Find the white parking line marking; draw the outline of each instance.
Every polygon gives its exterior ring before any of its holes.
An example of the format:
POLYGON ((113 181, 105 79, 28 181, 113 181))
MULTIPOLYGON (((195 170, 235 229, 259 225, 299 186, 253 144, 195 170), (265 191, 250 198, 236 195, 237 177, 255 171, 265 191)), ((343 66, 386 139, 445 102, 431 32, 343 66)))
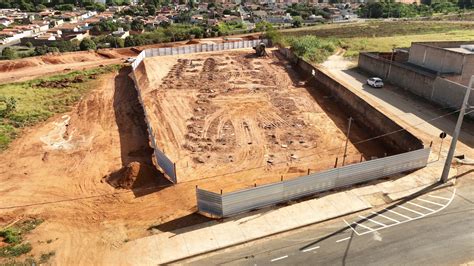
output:
POLYGON ((273 262, 284 259, 288 257, 288 255, 286 255, 284 256, 272 259, 271 262, 273 262))
POLYGON ((352 223, 358 225, 355 227, 360 226, 367 229, 372 232, 375 231, 375 230, 369 227, 359 223, 355 222, 352 223))
POLYGON ((340 239, 335 242, 337 243, 348 240, 352 237, 345 237, 347 238, 340 239))
POLYGON ((423 216, 424 216, 424 214, 414 210, 408 208, 401 205, 396 206, 399 207, 403 209, 407 210, 420 215, 423 216))
POLYGON ((422 208, 428 210, 432 212, 436 210, 434 210, 432 209, 418 204, 411 202, 406 202, 414 206, 418 206, 416 207, 422 208))
POLYGON ((321 248, 319 247, 321 246, 318 246, 314 247, 302 250, 302 252, 307 252, 321 248))
POLYGON ((419 200, 425 202, 440 206, 445 206, 442 204, 438 203, 427 200, 426 200, 419 198, 419 200))
POLYGON ((412 218, 405 215, 399 213, 390 209, 388 209, 386 210, 395 214, 405 218, 409 220, 412 220, 412 218))
POLYGON ((429 197, 441 199, 450 201, 449 200, 451 199, 443 197, 434 195, 428 195, 429 197))
MULTIPOLYGON (((413 220, 417 220, 432 214, 437 213, 449 206, 454 199, 456 191, 456 188, 454 188, 451 197, 447 203, 440 208, 435 210, 434 212, 429 213, 425 215, 414 217, 416 218, 411 218, 405 215, 399 213, 390 209, 384 209, 386 210, 400 216, 404 217, 408 219, 400 222, 388 225, 385 227, 378 228, 377 230, 381 230, 387 228, 412 221, 413 220)), ((345 223, 359 236, 366 235, 364 234, 374 233, 371 231, 367 231, 362 233, 358 233, 357 231, 344 220, 345 223)), ((378 214, 381 215, 382 217, 382 214, 378 214)))
POLYGON ((346 224, 347 226, 351 228, 353 232, 355 232, 358 236, 362 235, 358 233, 356 229, 355 231, 355 228, 352 227, 352 224, 349 224, 344 218, 343 220, 346 224))
POLYGON ((393 221, 397 223, 400 223, 398 220, 391 218, 380 213, 377 213, 372 211, 372 213, 378 215, 387 219, 393 221))
POLYGON ((382 226, 385 227, 386 225, 382 223, 369 218, 365 217, 361 215, 359 215, 360 218, 370 221, 374 223, 382 226))

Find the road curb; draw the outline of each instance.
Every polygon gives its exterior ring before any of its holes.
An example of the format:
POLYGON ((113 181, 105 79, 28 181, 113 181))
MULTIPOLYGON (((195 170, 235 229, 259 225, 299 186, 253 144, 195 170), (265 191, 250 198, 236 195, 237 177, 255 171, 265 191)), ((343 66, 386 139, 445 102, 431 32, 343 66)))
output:
POLYGON ((280 231, 267 235, 255 238, 250 240, 246 240, 241 242, 232 244, 230 245, 207 251, 185 257, 164 262, 159 263, 161 264, 170 264, 184 261, 185 260, 198 257, 202 255, 214 252, 223 250, 244 244, 250 243, 253 242, 269 237, 288 232, 299 229, 304 227, 321 223, 329 221, 350 215, 356 213, 373 208, 373 206, 371 207, 363 208, 359 210, 347 213, 342 214, 337 216, 322 220, 311 223, 300 225, 296 227, 280 231))
MULTIPOLYGON (((169 264, 173 263, 182 262, 186 260, 198 257, 202 255, 214 252, 219 251, 238 246, 244 244, 250 243, 266 238, 280 234, 293 231, 304 227, 321 223, 333 220, 366 210, 375 208, 373 206, 371 207, 363 208, 359 210, 343 214, 323 220, 298 226, 296 227, 280 231, 267 235, 255 238, 256 239, 247 240, 237 243, 211 250, 207 251, 200 252, 200 253, 181 258, 160 263, 162 264, 169 264)), ((415 192, 387 203, 389 204, 406 200, 422 195, 426 193, 442 189, 447 187, 451 187, 455 185, 455 179, 451 179, 446 183, 442 184, 438 182, 424 186, 419 190, 415 192)))

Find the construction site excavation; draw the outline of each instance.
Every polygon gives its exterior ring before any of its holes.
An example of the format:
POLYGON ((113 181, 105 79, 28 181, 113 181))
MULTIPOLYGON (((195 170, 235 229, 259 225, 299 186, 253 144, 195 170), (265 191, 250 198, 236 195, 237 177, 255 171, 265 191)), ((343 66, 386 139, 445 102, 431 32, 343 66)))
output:
POLYGON ((153 132, 151 136, 156 145, 174 164, 178 183, 208 179, 213 181, 198 184, 214 190, 225 188, 238 189, 275 182, 296 177, 342 165, 354 163, 390 154, 390 150, 377 140, 356 144, 360 141, 371 137, 370 130, 364 127, 363 121, 354 121, 351 126, 347 150, 347 156, 343 159, 350 114, 330 96, 311 82, 312 77, 303 76, 276 50, 269 50, 267 56, 257 57, 251 48, 238 50, 145 58, 135 71, 136 84, 140 93, 149 126, 153 132))

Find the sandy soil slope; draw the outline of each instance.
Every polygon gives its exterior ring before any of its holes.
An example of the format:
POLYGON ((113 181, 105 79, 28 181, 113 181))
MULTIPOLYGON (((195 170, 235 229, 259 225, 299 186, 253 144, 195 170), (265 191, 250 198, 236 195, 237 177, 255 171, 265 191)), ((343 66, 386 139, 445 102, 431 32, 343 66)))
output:
POLYGON ((127 48, 128 49, 109 49, 99 50, 99 52, 75 52, 40 56, 13 60, 0 61, 0 83, 16 82, 29 80, 40 76, 56 74, 73 70, 81 70, 87 68, 97 67, 101 65, 114 64, 122 63, 125 58, 136 56, 138 54, 127 48))
MULTIPOLYGON (((268 175, 279 177, 283 173, 294 172, 300 175, 309 169, 313 171, 325 169, 333 165, 345 141, 346 114, 335 106, 322 95, 306 86, 297 74, 283 59, 279 59, 272 53, 270 57, 262 58, 255 58, 250 50, 237 52, 197 54, 188 56, 173 56, 150 58, 145 59, 145 64, 138 70, 137 79, 141 85, 143 97, 158 144, 176 165, 179 182, 224 175, 232 175, 236 178, 244 175, 253 180, 244 170, 258 168, 257 176, 268 175)), ((383 156, 385 151, 375 143, 370 146, 362 147, 349 146, 350 161, 360 161, 361 152, 366 159, 375 156, 383 156)), ((352 133, 356 137, 363 138, 363 131, 358 128, 352 133)))
MULTIPOLYGON (((139 176, 140 180, 130 190, 113 188, 104 178, 118 173, 131 162, 138 162, 146 166, 152 165, 151 152, 142 110, 130 77, 130 68, 124 68, 118 73, 106 75, 98 79, 94 89, 75 106, 71 112, 56 116, 41 124, 25 130, 11 145, 9 149, 0 154, 0 225, 4 225, 24 216, 35 216, 46 220, 26 238, 34 245, 32 253, 37 256, 53 250, 57 253, 51 260, 60 265, 95 265, 107 263, 127 240, 149 235, 151 231, 173 231, 179 228, 206 221, 208 218, 196 214, 195 185, 227 191, 280 180, 281 176, 289 178, 305 174, 305 162, 295 159, 278 167, 267 165, 265 154, 272 152, 282 157, 298 150, 324 149, 333 145, 343 146, 343 133, 346 116, 332 100, 313 89, 314 95, 299 81, 304 81, 296 75, 286 63, 274 57, 263 59, 247 58, 243 52, 221 57, 194 61, 195 69, 185 60, 168 64, 174 70, 161 71, 173 87, 181 82, 186 89, 161 88, 158 95, 169 93, 182 99, 177 106, 168 101, 162 114, 169 121, 174 117, 176 125, 168 128, 170 134, 181 128, 183 136, 188 133, 186 117, 197 116, 195 108, 199 107, 197 94, 211 95, 206 86, 214 85, 216 98, 207 97, 209 106, 214 106, 202 125, 212 140, 227 134, 232 137, 225 142, 230 147, 211 154, 222 166, 218 168, 205 167, 199 170, 202 175, 193 175, 201 178, 207 170, 216 174, 235 169, 237 165, 227 161, 231 155, 242 164, 241 173, 194 179, 172 187, 155 168, 147 167, 139 176), (303 137, 309 144, 307 149, 297 142, 297 148, 273 146, 268 130, 284 140, 285 133, 294 130, 293 121, 303 121, 308 128, 303 137), (223 62, 234 61, 235 70, 220 71, 223 62), (186 68, 181 77, 173 77, 181 64, 186 68), (289 117, 282 116, 288 106, 289 117), (265 130, 264 122, 274 126, 265 130), (326 130, 326 137, 321 136, 320 130, 326 130), (201 71, 215 67, 215 71, 201 71), (243 168, 263 165, 266 167, 243 168)), ((210 151, 192 151, 183 147, 184 143, 172 141, 169 145, 190 158, 189 162, 200 166, 191 158, 210 151)), ((380 146, 351 147, 351 152, 358 150, 371 154, 384 151, 380 146)), ((364 129, 354 126, 351 141, 365 138, 364 129)), ((316 166, 325 158, 316 157, 306 163, 316 166)))

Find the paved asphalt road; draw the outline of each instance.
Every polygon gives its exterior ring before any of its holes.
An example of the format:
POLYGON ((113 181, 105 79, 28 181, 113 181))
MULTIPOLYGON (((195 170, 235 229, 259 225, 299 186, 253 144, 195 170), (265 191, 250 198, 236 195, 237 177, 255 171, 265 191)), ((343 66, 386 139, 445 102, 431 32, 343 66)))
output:
POLYGON ((288 265, 425 265, 455 265, 474 261, 474 183, 471 179, 455 189, 451 187, 431 192, 405 202, 399 203, 377 211, 367 211, 331 221, 322 224, 318 224, 244 245, 213 253, 195 259, 191 265, 214 265, 219 264, 242 265, 267 265, 271 264, 288 265))

